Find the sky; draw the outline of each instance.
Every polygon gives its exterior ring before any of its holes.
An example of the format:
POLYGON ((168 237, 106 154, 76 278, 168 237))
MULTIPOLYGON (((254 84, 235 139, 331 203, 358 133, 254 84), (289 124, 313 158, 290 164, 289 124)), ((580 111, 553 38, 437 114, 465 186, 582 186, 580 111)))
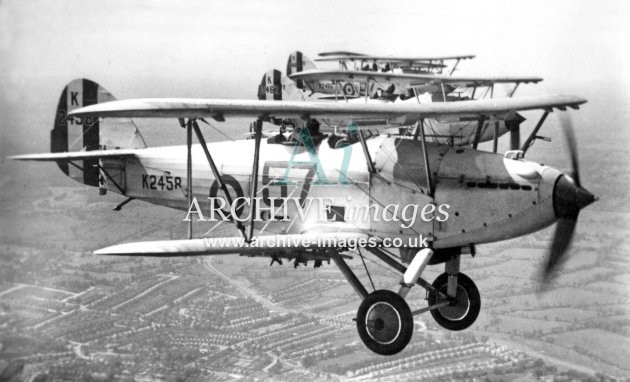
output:
MULTIPOLYGON (((34 1, 0 0, 0 110, 5 116, 0 123, 0 150, 10 153, 33 147, 28 143, 33 138, 37 149, 44 148, 56 103, 63 86, 75 77, 86 77, 99 82, 119 98, 156 97, 253 98, 262 74, 273 67, 284 71, 289 53, 298 48, 311 57, 322 51, 342 49, 384 55, 477 54, 477 59, 461 64, 459 74, 500 75, 536 75, 546 79, 539 85, 522 87, 517 95, 556 93, 574 94, 590 99, 588 107, 627 110, 630 56, 628 51, 630 10, 622 1, 395 1, 186 1, 86 1, 80 0, 34 1), (22 108, 27 108, 33 121, 26 126, 22 108), (8 119, 18 109, 21 114, 8 119)), ((629 135, 624 128, 621 133, 626 141, 629 135)))
MULTIPOLYGON (((383 2, 353 1, 189 1, 180 6, 171 1, 4 1, 0 2, 0 25, 1 65, 3 77, 35 76, 92 77, 114 81, 123 78, 146 92, 162 95, 163 91, 244 97, 243 85, 257 81, 265 70, 275 66, 283 69, 289 52, 298 48, 311 57, 324 50, 346 49, 385 55, 414 55, 448 53, 477 53, 474 68, 483 73, 540 74, 551 80, 564 73, 572 73, 588 83, 614 71, 622 83, 630 82, 626 68, 630 62, 627 51, 629 11, 624 2, 526 1, 437 2, 433 1, 383 2), (164 78, 164 83, 141 84, 148 79, 164 78)), ((558 78, 557 82, 567 82, 567 78, 558 78)))

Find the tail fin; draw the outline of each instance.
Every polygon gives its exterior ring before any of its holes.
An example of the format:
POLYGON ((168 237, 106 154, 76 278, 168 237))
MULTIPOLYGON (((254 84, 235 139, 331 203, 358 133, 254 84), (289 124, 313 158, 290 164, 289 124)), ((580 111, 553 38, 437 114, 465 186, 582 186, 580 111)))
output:
POLYGON ((297 88, 295 83, 290 79, 282 74, 279 70, 274 69, 266 72, 263 76, 260 84, 258 88, 258 100, 278 100, 303 101, 304 97, 301 91, 297 88))
MULTIPOLYGON (((288 59, 286 72, 288 76, 292 74, 300 72, 306 70, 316 69, 315 65, 308 57, 304 55, 299 51, 295 51, 290 54, 288 59)), ((304 84, 302 80, 296 81, 296 85, 298 89, 304 89, 304 84)))
MULTIPOLYGON (((146 144, 131 119, 119 118, 103 120, 84 118, 68 117, 68 113, 75 109, 99 103, 116 100, 109 92, 98 84, 88 79, 75 79, 66 86, 61 94, 56 112, 55 121, 51 134, 51 152, 55 153, 77 151, 86 151, 125 148, 145 148, 146 144)), ((93 186, 98 186, 100 173, 98 168, 99 158, 73 162, 63 161, 57 161, 58 165, 63 172, 76 181, 93 186)))

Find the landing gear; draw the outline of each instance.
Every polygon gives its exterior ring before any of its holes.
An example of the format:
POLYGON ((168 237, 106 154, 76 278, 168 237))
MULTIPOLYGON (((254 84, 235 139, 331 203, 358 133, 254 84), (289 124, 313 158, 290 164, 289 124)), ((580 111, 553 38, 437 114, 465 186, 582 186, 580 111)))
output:
MULTIPOLYGON (((463 330, 471 326, 475 321, 480 311, 480 294, 475 284, 469 277, 462 273, 458 273, 456 283, 456 292, 453 297, 449 296, 446 298, 441 297, 436 293, 430 290, 428 292, 428 303, 429 307, 448 301, 449 303, 430 310, 431 315, 439 325, 447 329, 455 331, 463 330)), ((435 289, 443 294, 447 294, 449 281, 453 276, 443 272, 432 284, 435 289)))
POLYGON ((377 290, 366 297, 361 304, 358 310, 356 320, 357 329, 360 337, 365 345, 374 352, 383 355, 392 355, 397 353, 404 349, 411 339, 413 332, 413 319, 411 311, 408 305, 403 298, 394 292, 387 290, 377 290))
POLYGON ((480 311, 480 297, 479 292, 473 281, 460 271, 461 248, 455 248, 460 252, 454 253, 449 249, 438 252, 437 260, 432 263, 445 263, 445 272, 431 284, 420 277, 426 267, 430 264, 435 252, 430 248, 423 248, 408 258, 408 267, 406 267, 380 248, 368 248, 372 253, 389 265, 403 274, 398 293, 387 290, 379 290, 369 293, 340 255, 331 257, 355 291, 362 300, 355 319, 359 335, 364 344, 375 353, 383 355, 393 355, 403 350, 412 338, 414 324, 412 316, 430 311, 437 323, 447 329, 456 331, 466 329, 474 323, 480 311), (428 306, 412 311, 404 299, 414 285, 419 285, 427 290, 428 306))

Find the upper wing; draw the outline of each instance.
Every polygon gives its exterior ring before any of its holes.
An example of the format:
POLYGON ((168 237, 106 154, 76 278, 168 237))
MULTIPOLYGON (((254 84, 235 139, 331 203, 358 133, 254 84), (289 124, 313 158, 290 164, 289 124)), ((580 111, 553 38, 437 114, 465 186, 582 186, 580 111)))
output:
POLYGON ((497 83, 539 83, 543 78, 535 77, 463 77, 434 75, 391 73, 359 71, 341 70, 308 70, 288 75, 292 80, 315 81, 345 81, 366 82, 367 80, 382 81, 395 84, 397 86, 405 88, 444 83, 458 87, 464 87, 487 86, 497 83))
POLYGON ((575 108, 586 102, 585 98, 563 95, 552 95, 535 97, 490 99, 440 103, 418 104, 397 103, 365 104, 318 102, 267 101, 249 100, 181 99, 176 98, 154 99, 133 99, 101 103, 74 110, 68 114, 84 117, 93 117, 196 118, 210 117, 221 122, 227 116, 260 118, 266 120, 273 118, 290 118, 313 119, 339 117, 345 120, 352 119, 360 120, 367 118, 395 118, 404 117, 409 120, 418 120, 422 118, 436 118, 455 115, 462 116, 495 115, 526 110, 564 108, 568 107, 575 108))
POLYGON ((365 54, 353 52, 345 51, 333 51, 329 52, 322 52, 317 55, 321 57, 336 56, 351 56, 355 57, 360 56, 366 56, 365 54))
POLYGON ((11 156, 10 159, 18 160, 39 161, 65 161, 80 160, 102 158, 121 158, 135 155, 136 150, 119 149, 121 150, 97 150, 89 151, 67 152, 50 153, 32 154, 11 156))
POLYGON ((361 239, 368 240, 369 235, 359 232, 314 232, 310 233, 281 235, 266 235, 256 236, 252 243, 246 243, 242 237, 220 237, 185 240, 150 241, 121 244, 93 251, 97 255, 146 256, 161 256, 165 257, 234 254, 255 255, 264 255, 281 252, 288 253, 299 250, 319 248, 338 248, 339 243, 356 241, 361 239))
POLYGON ((425 56, 411 57, 389 56, 360 55, 356 54, 348 54, 349 52, 338 52, 339 54, 334 55, 332 51, 331 54, 326 55, 320 54, 321 58, 316 58, 315 61, 340 61, 353 60, 355 59, 386 63, 399 63, 403 64, 406 63, 410 64, 415 63, 420 63, 434 61, 471 59, 477 56, 473 55, 461 55, 439 56, 425 56))

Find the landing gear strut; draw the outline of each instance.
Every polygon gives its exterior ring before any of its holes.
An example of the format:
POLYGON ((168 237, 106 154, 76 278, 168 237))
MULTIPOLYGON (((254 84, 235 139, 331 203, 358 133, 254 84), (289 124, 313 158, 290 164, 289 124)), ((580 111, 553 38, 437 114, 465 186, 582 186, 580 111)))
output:
POLYGON ((445 261, 445 272, 431 284, 420 277, 424 269, 431 261, 435 251, 429 248, 422 249, 413 256, 407 268, 385 252, 378 248, 368 248, 372 253, 395 269, 403 273, 398 293, 387 290, 379 290, 369 293, 340 256, 332 258, 362 300, 356 319, 357 330, 362 341, 373 352, 383 355, 393 355, 403 350, 411 339, 413 332, 413 315, 429 311, 438 324, 449 330, 463 330, 472 325, 478 316, 480 309, 480 297, 478 289, 469 277, 459 272, 460 264, 460 254, 448 254, 448 259, 438 258, 438 262, 445 261), (427 290, 428 306, 412 312, 404 298, 416 283, 427 290))

